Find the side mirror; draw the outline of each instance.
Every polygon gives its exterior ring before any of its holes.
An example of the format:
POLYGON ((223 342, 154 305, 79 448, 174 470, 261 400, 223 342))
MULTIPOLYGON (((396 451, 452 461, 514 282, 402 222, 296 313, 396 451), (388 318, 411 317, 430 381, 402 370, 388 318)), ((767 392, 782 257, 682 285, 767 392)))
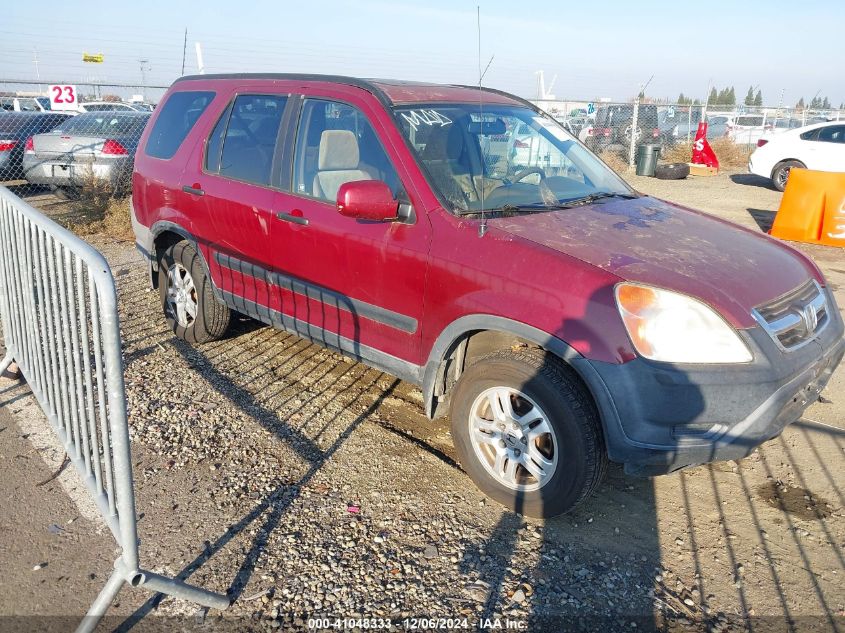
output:
POLYGON ((343 183, 338 190, 336 201, 337 211, 344 216, 363 220, 376 221, 392 221, 399 220, 399 201, 395 199, 388 185, 382 181, 376 180, 363 180, 343 183))

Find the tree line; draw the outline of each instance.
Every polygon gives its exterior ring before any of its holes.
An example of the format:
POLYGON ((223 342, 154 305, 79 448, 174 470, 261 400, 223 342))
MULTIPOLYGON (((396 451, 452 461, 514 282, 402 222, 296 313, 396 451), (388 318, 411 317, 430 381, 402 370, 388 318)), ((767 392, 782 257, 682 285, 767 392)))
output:
MULTIPOLYGON (((735 87, 731 86, 719 90, 715 87, 711 88, 707 101, 708 106, 737 106, 735 87)), ((806 105, 803 96, 795 105, 795 109, 831 109, 832 105, 827 97, 816 96, 806 105)), ((742 103, 747 106, 763 106, 763 100, 762 91, 750 86, 742 103)), ((676 102, 681 105, 701 105, 700 100, 687 97, 681 92, 676 102)), ((841 104, 840 109, 845 108, 845 104, 841 104)))

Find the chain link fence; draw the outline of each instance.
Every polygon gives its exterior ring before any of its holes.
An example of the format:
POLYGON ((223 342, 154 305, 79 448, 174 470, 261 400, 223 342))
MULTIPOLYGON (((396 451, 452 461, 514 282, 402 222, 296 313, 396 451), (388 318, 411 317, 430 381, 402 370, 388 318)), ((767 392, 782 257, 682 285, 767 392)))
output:
MULTIPOLYGON (((130 195, 134 153, 147 120, 168 87, 131 84, 79 83, 66 87, 63 97, 73 96, 72 103, 63 103, 63 110, 51 109, 51 98, 58 85, 21 80, 0 80, 0 182, 23 198, 45 197, 73 202, 93 216, 102 215, 114 199, 130 195)), ((741 168, 760 138, 817 122, 845 118, 843 111, 745 106, 732 107, 638 102, 591 102, 584 100, 534 101, 619 172, 631 167, 641 144, 659 144, 664 159, 690 160, 690 147, 700 121, 707 120, 710 143, 721 144, 718 156, 731 155, 733 162, 727 166, 741 168)))
POLYGON ((828 121, 845 119, 845 111, 767 107, 763 106, 707 106, 700 104, 664 104, 641 102, 605 102, 593 103, 584 100, 550 101, 537 100, 533 102, 549 113, 590 148, 616 167, 634 164, 638 147, 643 144, 658 144, 664 155, 683 156, 685 151, 689 150, 700 122, 708 122, 707 137, 711 144, 717 143, 725 153, 738 156, 750 154, 762 137, 774 135, 806 125, 828 121))

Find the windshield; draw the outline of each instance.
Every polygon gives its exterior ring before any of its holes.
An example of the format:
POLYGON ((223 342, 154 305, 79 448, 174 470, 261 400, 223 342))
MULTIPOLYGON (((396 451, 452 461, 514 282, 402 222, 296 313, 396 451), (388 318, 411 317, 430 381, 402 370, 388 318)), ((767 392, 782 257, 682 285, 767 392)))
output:
POLYGON ((395 109, 398 122, 428 174, 431 183, 456 212, 463 212, 530 207, 540 210, 556 208, 567 202, 601 194, 630 196, 634 193, 621 179, 578 142, 559 124, 527 107, 485 104, 480 111, 479 103, 401 106, 395 109))

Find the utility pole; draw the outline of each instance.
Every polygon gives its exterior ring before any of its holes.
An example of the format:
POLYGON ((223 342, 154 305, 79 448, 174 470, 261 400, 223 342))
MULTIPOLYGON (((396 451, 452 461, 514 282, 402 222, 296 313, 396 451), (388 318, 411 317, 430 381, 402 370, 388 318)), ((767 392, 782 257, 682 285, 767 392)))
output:
POLYGON ((183 77, 185 73, 186 51, 188 30, 186 26, 184 36, 183 48, 182 69, 181 74, 183 77))
POLYGON ((143 58, 138 60, 140 67, 142 82, 142 95, 145 102, 146 100, 146 78, 145 71, 149 69, 144 67, 149 63, 149 60, 143 58))

